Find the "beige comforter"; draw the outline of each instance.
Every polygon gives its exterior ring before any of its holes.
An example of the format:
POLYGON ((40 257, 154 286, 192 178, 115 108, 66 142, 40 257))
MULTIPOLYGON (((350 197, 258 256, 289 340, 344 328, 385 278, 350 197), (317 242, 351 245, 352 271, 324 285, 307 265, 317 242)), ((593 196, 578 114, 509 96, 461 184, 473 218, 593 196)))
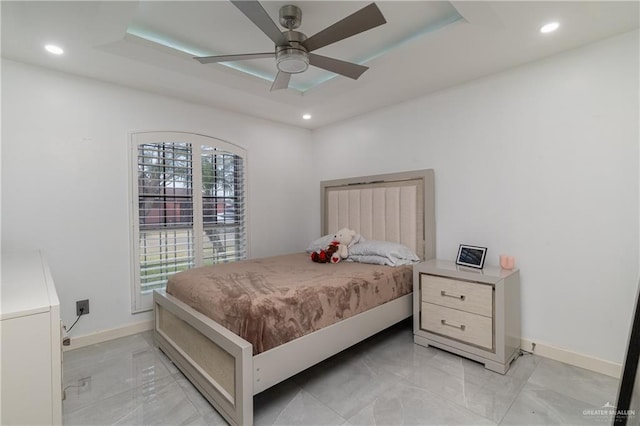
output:
POLYGON ((306 253, 293 254, 196 268, 173 275, 168 281, 167 292, 253 344, 253 354, 257 354, 412 292, 412 266, 393 267, 347 262, 336 264, 314 264, 306 253))

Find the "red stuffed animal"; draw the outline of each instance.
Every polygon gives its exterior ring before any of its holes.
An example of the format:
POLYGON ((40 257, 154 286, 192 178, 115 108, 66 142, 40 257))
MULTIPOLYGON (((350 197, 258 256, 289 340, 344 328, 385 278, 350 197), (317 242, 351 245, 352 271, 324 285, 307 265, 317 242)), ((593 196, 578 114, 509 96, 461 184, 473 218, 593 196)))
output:
POLYGON ((311 253, 311 261, 318 263, 330 263, 333 254, 338 251, 339 242, 333 240, 327 248, 323 250, 317 251, 311 253))

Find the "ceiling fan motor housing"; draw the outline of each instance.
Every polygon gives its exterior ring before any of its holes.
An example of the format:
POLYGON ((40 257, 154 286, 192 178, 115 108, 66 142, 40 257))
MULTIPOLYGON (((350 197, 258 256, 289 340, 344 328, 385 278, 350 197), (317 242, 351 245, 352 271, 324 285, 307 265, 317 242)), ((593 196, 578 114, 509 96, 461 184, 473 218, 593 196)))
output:
POLYGON ((277 67, 280 71, 291 74, 295 74, 303 72, 307 70, 309 65, 309 60, 307 50, 300 44, 305 41, 306 37, 303 33, 295 31, 287 31, 283 33, 289 42, 289 46, 276 46, 276 61, 277 67))

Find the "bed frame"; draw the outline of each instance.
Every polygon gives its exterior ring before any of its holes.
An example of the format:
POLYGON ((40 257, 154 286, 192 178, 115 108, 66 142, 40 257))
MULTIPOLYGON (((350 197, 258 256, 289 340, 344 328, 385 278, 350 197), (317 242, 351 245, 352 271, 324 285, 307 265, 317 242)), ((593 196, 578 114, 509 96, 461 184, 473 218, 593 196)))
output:
MULTIPOLYGON (((154 334, 158 346, 174 363, 226 420, 232 425, 251 425, 253 421, 253 396, 286 379, 412 315, 412 295, 409 294, 262 353, 252 356, 252 344, 162 290, 155 290, 154 295, 154 334)), ((365 238, 403 243, 411 248, 424 260, 435 257, 434 175, 432 170, 417 171, 321 182, 322 234, 345 227, 358 230, 365 238)))

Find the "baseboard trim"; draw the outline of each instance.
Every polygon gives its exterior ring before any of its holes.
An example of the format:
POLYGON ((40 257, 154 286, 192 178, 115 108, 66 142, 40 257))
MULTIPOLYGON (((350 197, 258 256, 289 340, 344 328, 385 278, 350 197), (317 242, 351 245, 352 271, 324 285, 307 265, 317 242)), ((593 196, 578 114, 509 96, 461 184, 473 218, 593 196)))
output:
POLYGON ((622 365, 617 363, 593 357, 579 353, 563 348, 555 346, 535 340, 521 339, 521 346, 522 350, 536 354, 544 357, 599 373, 619 379, 622 372, 622 365))
MULTIPOLYGON (((523 338, 521 341, 521 348, 525 351, 547 358, 562 362, 619 379, 622 372, 622 365, 617 363, 593 357, 542 342, 523 338)), ((62 347, 64 351, 71 350, 135 334, 153 329, 153 319, 147 320, 112 329, 100 331, 86 335, 71 338, 71 345, 62 347)))
POLYGON ((81 336, 72 337, 70 346, 63 346, 63 350, 66 351, 75 349, 123 337, 146 331, 153 329, 153 319, 147 320, 112 329, 104 330, 81 336))

